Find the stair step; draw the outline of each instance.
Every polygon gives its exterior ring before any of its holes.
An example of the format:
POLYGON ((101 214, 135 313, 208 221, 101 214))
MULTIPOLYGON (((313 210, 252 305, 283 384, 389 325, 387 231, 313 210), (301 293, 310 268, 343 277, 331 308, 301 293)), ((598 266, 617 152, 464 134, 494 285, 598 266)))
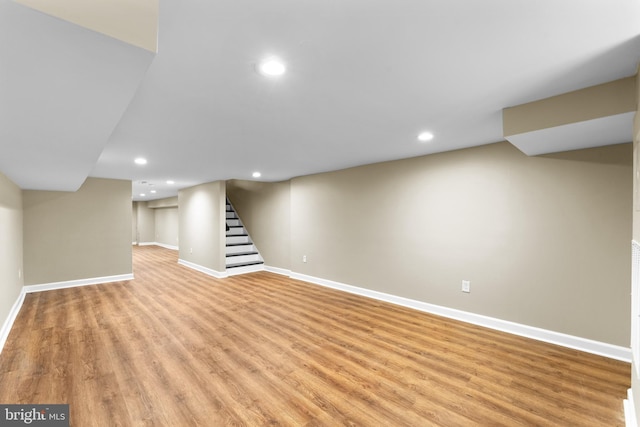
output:
POLYGON ((227 218, 226 223, 229 227, 236 226, 241 226, 239 219, 235 218, 236 219, 228 219, 227 218))
POLYGON ((226 231, 226 235, 229 236, 243 235, 247 235, 247 233, 243 226, 237 226, 235 227, 229 227, 229 230, 226 231))
POLYGON ((230 211, 232 212, 227 211, 226 214, 226 219, 236 219, 237 217, 235 213, 236 212, 230 211))
POLYGON ((227 269, 232 268, 242 267, 247 266, 253 265, 264 264, 264 262, 262 261, 255 261, 253 262, 245 262, 241 263, 227 264, 226 267, 227 269))
POLYGON ((248 235, 236 235, 232 236, 227 236, 226 239, 226 244, 227 246, 231 245, 248 244, 252 243, 250 240, 248 235))
POLYGON ((229 264, 245 263, 252 262, 262 261, 260 256, 257 252, 255 253, 238 255, 230 254, 226 256, 226 262, 229 264))
POLYGON ((229 257, 243 256, 246 255, 256 255, 260 254, 256 251, 249 251, 245 252, 229 253, 226 254, 227 259, 229 257))
POLYGON ((226 255, 236 254, 238 253, 257 252, 257 250, 255 246, 251 243, 245 243, 241 244, 236 244, 226 245, 226 255))

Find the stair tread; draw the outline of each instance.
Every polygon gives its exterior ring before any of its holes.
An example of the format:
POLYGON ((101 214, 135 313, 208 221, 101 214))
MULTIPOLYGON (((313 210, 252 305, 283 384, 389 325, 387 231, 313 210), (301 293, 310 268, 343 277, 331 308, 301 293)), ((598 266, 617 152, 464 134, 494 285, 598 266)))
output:
POLYGON ((262 261, 254 261, 250 262, 236 263, 226 265, 226 268, 235 268, 240 267, 253 265, 264 264, 264 262, 262 261))
POLYGON ((226 245, 227 247, 238 246, 249 245, 253 245, 253 243, 251 242, 244 242, 242 243, 227 243, 226 245))
POLYGON ((231 253, 227 253, 226 256, 226 257, 230 257, 248 255, 256 255, 260 253, 256 251, 250 251, 248 252, 231 253))
POLYGON ((248 237, 248 234, 226 234, 226 237, 248 237))

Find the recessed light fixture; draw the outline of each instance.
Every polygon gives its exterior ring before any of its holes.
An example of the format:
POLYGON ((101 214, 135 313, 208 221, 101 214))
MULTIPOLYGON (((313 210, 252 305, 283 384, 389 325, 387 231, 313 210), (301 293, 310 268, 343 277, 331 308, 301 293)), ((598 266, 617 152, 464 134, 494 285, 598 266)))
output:
POLYGON ((155 194, 156 192, 156 190, 151 190, 150 193, 155 194))
POLYGON ((254 178, 258 178, 261 177, 261 173, 257 171, 255 173, 254 171, 252 175, 254 178))
POLYGON ((147 159, 140 157, 139 157, 135 159, 134 162, 139 165, 143 165, 147 164, 147 159))
POLYGON ((432 133, 428 131, 424 131, 417 136, 418 140, 422 142, 426 142, 431 141, 434 137, 433 133, 432 133))
POLYGON ((141 198, 142 197, 145 197, 147 195, 144 193, 140 193, 141 198))
POLYGON ((166 183, 170 185, 174 184, 175 182, 172 180, 167 180, 166 183))
POLYGON ((272 77, 273 76, 279 76, 284 74, 286 70, 284 63, 279 59, 273 57, 265 60, 258 64, 258 71, 263 75, 272 77))

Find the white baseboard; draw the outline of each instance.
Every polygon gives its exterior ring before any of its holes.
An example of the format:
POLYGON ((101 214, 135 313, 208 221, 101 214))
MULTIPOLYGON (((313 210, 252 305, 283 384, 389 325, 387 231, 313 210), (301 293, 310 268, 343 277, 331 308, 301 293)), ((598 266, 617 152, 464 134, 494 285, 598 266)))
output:
POLYGON ((633 392, 631 388, 627 391, 627 399, 624 400, 625 425, 627 427, 638 427, 638 421, 635 410, 635 403, 633 397, 633 392))
POLYGON ((174 250, 179 250, 179 247, 162 243, 156 242, 155 242, 151 244, 156 245, 167 249, 174 250))
POLYGON ((263 264, 255 264, 257 265, 252 265, 240 267, 230 268, 226 270, 227 277, 228 276, 232 276, 250 273, 262 271, 266 270, 263 264))
POLYGON ((132 274, 124 274, 120 275, 108 276, 102 277, 67 281, 33 285, 28 285, 23 287, 23 292, 25 293, 38 292, 59 289, 83 286, 115 282, 133 280, 135 276, 132 274))
POLYGON ((284 269, 276 267, 269 266, 265 266, 265 271, 287 276, 291 276, 291 270, 284 269))
POLYGON ((21 291, 13 305, 10 311, 8 316, 4 322, 0 331, 0 353, 1 353, 14 323, 17 316, 21 308, 24 301, 25 296, 25 292, 21 291))
POLYGON ((228 277, 228 274, 225 272, 220 272, 191 262, 179 259, 177 263, 186 267, 190 268, 208 275, 219 279, 228 277))
POLYGON ((139 246, 159 246, 167 249, 174 250, 179 250, 179 247, 158 242, 143 242, 136 244, 139 246))
POLYGON ((292 278, 351 293, 403 306, 457 320, 537 340, 562 346, 630 363, 631 359, 631 348, 619 346, 534 327, 472 313, 397 296, 324 279, 293 272, 290 276, 292 278))

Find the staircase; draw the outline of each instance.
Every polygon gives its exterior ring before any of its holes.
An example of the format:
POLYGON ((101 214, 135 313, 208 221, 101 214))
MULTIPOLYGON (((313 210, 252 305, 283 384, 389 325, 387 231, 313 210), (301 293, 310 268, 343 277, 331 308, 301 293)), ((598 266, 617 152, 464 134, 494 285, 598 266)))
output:
POLYGON ((236 213, 233 207, 227 198, 226 205, 226 223, 227 227, 226 236, 226 272, 230 275, 239 274, 263 270, 263 266, 264 262, 258 251, 236 213))

